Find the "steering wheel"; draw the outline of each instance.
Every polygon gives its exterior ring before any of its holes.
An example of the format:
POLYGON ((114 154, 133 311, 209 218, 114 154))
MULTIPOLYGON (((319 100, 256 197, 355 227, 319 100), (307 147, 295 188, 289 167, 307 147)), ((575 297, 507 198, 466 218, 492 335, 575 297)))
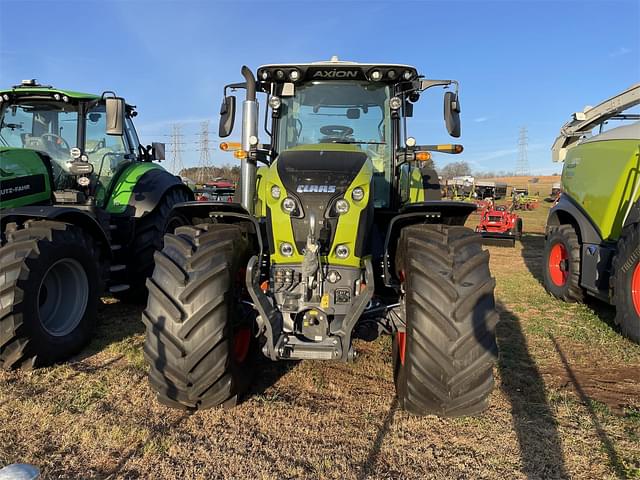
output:
POLYGON ((65 148, 68 153, 70 151, 70 147, 67 141, 62 137, 58 135, 50 133, 41 134, 41 138, 44 139, 53 138, 47 141, 52 144, 59 150, 65 150, 65 148))
POLYGON ((345 138, 350 135, 354 132, 353 128, 347 126, 339 125, 327 125, 320 128, 320 132, 325 135, 329 137, 345 138))

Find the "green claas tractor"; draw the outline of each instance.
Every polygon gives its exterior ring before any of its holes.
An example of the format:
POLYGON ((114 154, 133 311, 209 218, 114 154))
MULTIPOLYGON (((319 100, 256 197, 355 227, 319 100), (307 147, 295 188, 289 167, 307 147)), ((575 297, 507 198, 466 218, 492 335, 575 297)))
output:
POLYGON ((147 327, 144 352, 150 367, 150 382, 161 403, 191 410, 234 404, 249 385, 258 353, 274 361, 307 359, 349 361, 356 357, 353 339, 373 340, 381 334, 393 334, 394 379, 399 403, 413 414, 468 415, 484 410, 494 383, 492 369, 496 357, 494 283, 489 270, 489 254, 481 248, 481 236, 463 226, 475 205, 441 200, 437 174, 422 167, 433 151, 459 153, 461 145, 418 145, 407 133, 407 120, 424 90, 437 86, 456 88, 445 93, 444 112, 449 133, 456 138, 460 133, 457 81, 425 80, 412 66, 342 62, 334 58, 327 62, 259 67, 256 78, 248 67, 241 68, 245 81, 226 86, 220 121, 220 137, 231 134, 237 101, 228 90, 247 89, 242 108, 241 146, 234 154, 241 159, 240 203, 194 202, 173 209, 192 223, 165 236, 163 250, 155 254, 155 271, 147 283, 150 297, 142 318, 147 327), (264 119, 259 119, 257 93, 266 96, 264 119), (258 123, 262 123, 269 142, 260 143, 258 123))
POLYGON ((153 251, 160 247, 165 231, 185 222, 171 210, 176 203, 194 199, 193 195, 179 179, 151 161, 164 158, 164 145, 141 146, 132 122, 136 110, 110 92, 99 96, 41 86, 34 81, 25 81, 20 85, 0 92, 0 299, 0 368, 44 366, 67 358, 89 341, 96 318, 99 297, 103 291, 131 299, 145 297, 145 280, 153 270, 153 251))
POLYGON ((636 342, 640 342, 640 116, 628 110, 640 104, 640 83, 632 87, 596 106, 574 114, 573 119, 563 126, 552 150, 554 161, 564 161, 562 180, 562 192, 557 203, 550 211, 546 235, 544 282, 548 292, 567 302, 581 302, 588 294, 616 306, 615 323, 619 325, 624 335, 636 342), (616 128, 603 128, 614 120, 622 121, 616 128))

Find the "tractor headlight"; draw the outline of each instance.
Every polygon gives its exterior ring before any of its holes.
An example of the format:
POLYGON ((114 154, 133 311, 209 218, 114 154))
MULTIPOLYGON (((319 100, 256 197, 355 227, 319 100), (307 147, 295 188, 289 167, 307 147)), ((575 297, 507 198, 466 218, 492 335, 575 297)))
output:
POLYGON ((294 82, 298 80, 300 77, 300 72, 297 70, 292 70, 289 74, 289 76, 290 80, 294 82))
POLYGON ((281 195, 281 190, 279 186, 275 185, 274 184, 271 188, 271 196, 275 199, 279 199, 281 195))
POLYGON ((403 72, 403 76, 404 80, 411 80, 411 79, 413 75, 411 71, 410 70, 406 70, 403 72))
POLYGON ((344 214, 348 212, 349 210, 349 202, 344 199, 338 199, 336 202, 335 206, 336 212, 340 214, 344 214))
POLYGON ((290 243, 286 242, 282 242, 280 245, 280 252, 283 256, 288 257, 292 256, 293 254, 293 247, 290 243))
POLYGON ((296 203, 294 199, 290 197, 286 197, 282 202, 282 208, 286 213, 290 214, 294 212, 296 208, 296 203))
POLYGON ((348 257, 349 255, 349 249, 347 245, 341 244, 336 247, 335 252, 336 256, 339 258, 343 259, 348 257))
POLYGON ((353 200, 358 201, 362 200, 364 197, 364 191, 362 188, 358 187, 355 187, 352 192, 352 196, 353 200))
POLYGON ((280 108, 281 104, 281 100, 280 98, 276 96, 273 96, 269 98, 269 103, 270 107, 274 110, 278 110, 280 108))
POLYGON ((382 73, 378 70, 374 70, 371 74, 371 78, 373 81, 377 81, 381 80, 382 76, 382 73))
POLYGON ((389 105, 392 110, 399 110, 402 104, 402 100, 398 97, 392 97, 389 101, 389 105))

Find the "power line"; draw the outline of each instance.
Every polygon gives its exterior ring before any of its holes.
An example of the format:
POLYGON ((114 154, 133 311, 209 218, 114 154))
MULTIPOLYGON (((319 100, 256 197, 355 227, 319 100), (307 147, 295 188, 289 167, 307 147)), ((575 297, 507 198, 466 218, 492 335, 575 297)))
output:
POLYGON ((518 144, 518 157, 516 167, 516 176, 529 176, 530 172, 528 160, 528 134, 527 127, 523 125, 520 129, 518 144))

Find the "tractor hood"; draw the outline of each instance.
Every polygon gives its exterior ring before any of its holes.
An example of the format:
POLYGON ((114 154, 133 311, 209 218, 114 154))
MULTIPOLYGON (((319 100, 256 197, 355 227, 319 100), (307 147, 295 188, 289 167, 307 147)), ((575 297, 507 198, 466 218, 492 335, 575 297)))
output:
POLYGON ((297 148, 282 152, 271 167, 265 178, 268 215, 273 223, 273 237, 274 251, 278 252, 277 246, 283 241, 291 243, 295 248, 295 253, 288 261, 297 261, 304 251, 311 224, 317 225, 316 237, 320 244, 321 254, 330 257, 330 261, 345 265, 359 265, 359 260, 365 249, 363 238, 373 214, 373 197, 370 193, 373 174, 372 165, 366 154, 360 151, 297 148), (331 258, 338 243, 347 245, 351 254, 345 259, 331 258), (285 199, 295 199, 295 211, 289 212, 282 207, 285 199), (348 204, 348 211, 337 212, 336 205, 343 198, 348 204), (277 198, 270 194, 272 185, 278 186, 282 191, 277 198), (352 194, 355 188, 361 189, 360 196, 352 194))
POLYGON ((361 152, 327 151, 323 150, 315 151, 293 150, 283 152, 278 159, 277 167, 279 176, 288 192, 302 198, 309 199, 316 198, 321 194, 327 194, 331 197, 342 196, 360 171, 367 159, 367 155, 361 152))

